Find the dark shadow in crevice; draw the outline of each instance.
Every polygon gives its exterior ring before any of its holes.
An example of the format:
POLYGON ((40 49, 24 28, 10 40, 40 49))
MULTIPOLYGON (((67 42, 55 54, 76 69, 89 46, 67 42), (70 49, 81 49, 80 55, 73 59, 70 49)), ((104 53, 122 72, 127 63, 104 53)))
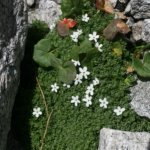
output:
POLYGON ((13 141, 11 142, 16 143, 17 143, 20 148, 18 149, 14 146, 15 148, 8 147, 10 146, 9 140, 7 146, 8 144, 7 150, 31 150, 30 128, 29 119, 31 118, 32 114, 32 101, 36 84, 36 78, 38 69, 38 65, 33 61, 33 53, 34 45, 48 33, 48 28, 45 28, 39 27, 38 23, 36 23, 31 27, 29 27, 26 45, 25 48, 25 53, 24 58, 21 64, 20 83, 19 87, 14 106, 13 111, 12 117, 11 130, 9 134, 10 136, 10 141, 13 137, 13 141), (18 141, 19 142, 14 142, 14 141, 18 141))

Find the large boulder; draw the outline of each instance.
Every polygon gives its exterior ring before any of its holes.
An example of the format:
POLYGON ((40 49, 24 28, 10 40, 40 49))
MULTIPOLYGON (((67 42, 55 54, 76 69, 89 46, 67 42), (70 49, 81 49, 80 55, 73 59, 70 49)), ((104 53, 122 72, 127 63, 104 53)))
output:
POLYGON ((149 150, 150 148, 150 143, 149 145, 150 139, 150 133, 144 132, 131 132, 116 130, 104 128, 100 130, 100 144, 98 150, 149 150))
POLYGON ((23 57, 24 53, 24 47, 26 36, 27 26, 27 11, 25 2, 22 0, 4 0, 0 1, 0 150, 5 150, 6 146, 7 136, 10 129, 11 117, 12 109, 13 107, 16 94, 19 83, 19 74, 20 63, 23 57))

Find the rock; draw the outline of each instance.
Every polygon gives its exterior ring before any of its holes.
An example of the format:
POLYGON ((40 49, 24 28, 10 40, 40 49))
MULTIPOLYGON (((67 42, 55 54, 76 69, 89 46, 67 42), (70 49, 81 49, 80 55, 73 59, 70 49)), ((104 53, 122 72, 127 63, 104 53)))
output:
POLYGON ((20 65, 20 63, 23 57, 24 51, 24 45, 26 37, 27 21, 27 12, 26 5, 23 0, 8 0, 4 1, 1 1, 0 4, 0 16, 0 150, 5 150, 6 148, 7 135, 10 129, 11 117, 12 109, 13 107, 16 94, 19 83, 20 65))
POLYGON ((148 117, 150 120, 150 81, 144 81, 138 80, 137 85, 136 85, 132 87, 131 86, 130 92, 131 90, 131 98, 132 100, 130 104, 131 104, 131 106, 138 115, 141 116, 148 117))
POLYGON ((124 12, 126 14, 130 14, 131 10, 131 0, 127 5, 124 12))
POLYGON ((142 40, 148 43, 150 42, 150 19, 146 19, 143 21, 142 32, 142 40))
POLYGON ((134 40, 136 41, 140 41, 142 38, 142 31, 143 21, 138 21, 137 23, 133 24, 132 29, 132 35, 134 40))
POLYGON ((131 15, 136 19, 146 19, 150 18, 150 0, 131 0, 131 15))
POLYGON ((126 33, 130 32, 130 28, 120 19, 115 19, 104 29, 103 33, 104 37, 108 40, 112 40, 116 38, 118 34, 121 34, 119 33, 124 34, 128 34, 126 33))
POLYGON ((115 8, 116 4, 117 4, 117 0, 109 0, 113 7, 115 8))
POLYGON ((60 7, 61 6, 56 3, 56 2, 49 0, 40 0, 38 5, 37 8, 32 10, 28 12, 28 19, 29 23, 32 23, 33 20, 38 20, 43 21, 49 25, 47 26, 49 26, 58 20, 60 15, 62 14, 60 7))
POLYGON ((27 5, 30 7, 34 5, 35 1, 36 0, 27 0, 27 5))
POLYGON ((149 139, 150 141, 150 133, 144 132, 132 132, 122 131, 110 129, 103 128, 100 132, 100 144, 98 150, 149 150, 150 148, 149 139))
POLYGON ((130 27, 132 27, 134 23, 134 19, 132 17, 128 17, 126 24, 130 27))

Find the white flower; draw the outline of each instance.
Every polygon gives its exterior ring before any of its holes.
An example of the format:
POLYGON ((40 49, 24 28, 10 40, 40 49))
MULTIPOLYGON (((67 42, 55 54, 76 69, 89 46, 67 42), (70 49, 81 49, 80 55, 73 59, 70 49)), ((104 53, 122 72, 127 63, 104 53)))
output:
POLYGON ((70 85, 64 84, 62 85, 65 87, 70 88, 70 85))
POLYGON ((84 102, 86 102, 86 107, 90 107, 88 106, 92 105, 92 100, 91 102, 92 98, 92 97, 88 95, 85 95, 85 97, 83 99, 84 102))
POLYGON ((49 26, 49 27, 51 31, 55 28, 56 25, 54 23, 49 26))
POLYGON ((89 19, 88 14, 84 14, 83 16, 82 14, 82 21, 87 22, 88 22, 90 18, 89 19))
POLYGON ((100 107, 107 108, 108 103, 109 103, 106 98, 102 99, 99 99, 100 105, 100 107))
POLYGON ((73 33, 74 34, 70 35, 71 39, 75 42, 78 42, 78 38, 79 34, 77 32, 73 32, 73 33))
POLYGON ((90 86, 88 86, 86 92, 84 92, 88 95, 93 95, 94 93, 94 89, 93 84, 90 84, 90 86))
POLYGON ((53 83, 55 84, 51 85, 52 90, 51 88, 52 93, 53 92, 56 92, 56 94, 59 88, 60 87, 56 84, 58 83, 53 83))
POLYGON ((78 103, 80 103, 79 96, 72 96, 71 104, 72 103, 76 104, 74 105, 77 106, 78 106, 78 103))
POLYGON ((79 36, 83 33, 82 29, 77 29, 77 32, 79 36))
POLYGON ((74 34, 70 35, 71 39, 75 42, 78 42, 78 37, 83 33, 82 30, 83 29, 79 29, 76 31, 72 33, 74 34))
POLYGON ((115 108, 114 110, 114 114, 115 112, 117 116, 121 115, 125 110, 125 108, 121 108, 119 105, 116 110, 115 108))
POLYGON ((93 81, 93 85, 98 85, 100 82, 98 78, 95 78, 93 81))
POLYGON ((71 61, 73 62, 75 66, 80 66, 80 62, 72 59, 71 61))
POLYGON ((83 76, 81 74, 77 74, 75 79, 74 80, 74 84, 76 85, 80 83, 82 83, 83 76))
POLYGON ((85 77, 83 78, 87 79, 87 77, 90 73, 91 72, 87 71, 87 67, 81 68, 80 66, 79 71, 82 77, 85 77))
POLYGON ((98 36, 97 33, 95 31, 91 34, 89 34, 89 39, 90 41, 94 40, 96 43, 98 38, 99 38, 99 34, 98 36))
POLYGON ((36 107, 38 108, 33 108, 33 114, 32 112, 33 116, 35 116, 37 119, 41 114, 42 116, 42 113, 40 107, 36 107))
POLYGON ((98 50, 98 51, 102 52, 104 50, 101 49, 103 45, 98 43, 97 41, 95 44, 95 46, 98 50))

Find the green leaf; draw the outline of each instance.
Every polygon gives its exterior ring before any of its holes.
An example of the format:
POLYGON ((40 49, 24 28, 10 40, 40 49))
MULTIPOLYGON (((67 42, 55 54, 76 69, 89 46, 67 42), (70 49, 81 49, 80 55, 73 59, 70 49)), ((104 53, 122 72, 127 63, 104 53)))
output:
POLYGON ((144 66, 140 60, 136 58, 133 58, 133 60, 132 64, 135 70, 140 76, 145 77, 150 77, 150 71, 149 68, 148 70, 146 66, 145 68, 144 66))
POLYGON ((47 39, 43 39, 41 40, 35 45, 34 50, 33 58, 35 62, 37 62, 40 66, 45 67, 50 67, 50 66, 58 68, 62 64, 61 60, 56 57, 51 51, 52 51, 52 47, 51 42, 47 39))
POLYGON ((74 79, 75 79, 76 73, 76 69, 74 65, 71 61, 69 61, 65 63, 64 66, 59 68, 58 73, 59 80, 67 84, 71 84, 74 79))
POLYGON ((144 60, 143 61, 144 67, 146 67, 150 72, 150 53, 146 53, 144 56, 144 60))
POLYGON ((85 54, 91 51, 92 48, 93 50, 91 42, 87 39, 86 39, 79 45, 81 46, 73 46, 71 50, 71 57, 76 60, 80 59, 79 58, 79 55, 85 53, 85 54))

